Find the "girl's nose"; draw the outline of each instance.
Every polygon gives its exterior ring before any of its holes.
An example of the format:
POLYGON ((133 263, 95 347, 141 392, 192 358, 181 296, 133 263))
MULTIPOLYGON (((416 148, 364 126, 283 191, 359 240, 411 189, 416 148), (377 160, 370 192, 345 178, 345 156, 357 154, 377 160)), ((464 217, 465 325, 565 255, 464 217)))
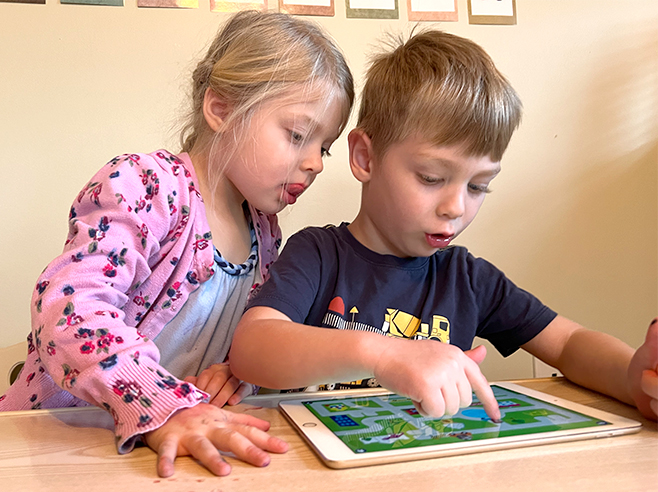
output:
POLYGON ((309 154, 303 159, 302 166, 302 170, 316 174, 320 174, 323 170, 324 166, 322 158, 322 154, 319 152, 314 152, 309 154))

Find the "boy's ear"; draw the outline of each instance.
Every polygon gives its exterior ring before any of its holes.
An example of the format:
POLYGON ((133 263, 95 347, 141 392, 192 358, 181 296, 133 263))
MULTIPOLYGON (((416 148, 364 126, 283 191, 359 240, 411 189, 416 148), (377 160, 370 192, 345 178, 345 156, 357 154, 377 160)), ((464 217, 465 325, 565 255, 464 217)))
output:
POLYGON ((371 141, 368 135, 362 129, 356 128, 348 134, 349 156, 350 166, 353 174, 358 181, 364 183, 370 180, 374 155, 371 141))
POLYGON ((224 99, 220 98, 210 87, 206 89, 203 104, 203 113, 206 121, 211 130, 215 133, 222 130, 229 111, 228 106, 224 99))

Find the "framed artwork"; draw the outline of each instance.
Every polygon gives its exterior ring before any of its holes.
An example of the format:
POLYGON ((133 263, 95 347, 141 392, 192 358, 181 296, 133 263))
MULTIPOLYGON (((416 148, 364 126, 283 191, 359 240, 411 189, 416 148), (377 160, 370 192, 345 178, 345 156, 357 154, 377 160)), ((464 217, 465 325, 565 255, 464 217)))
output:
POLYGON ((93 5, 114 6, 124 6, 123 0, 60 0, 60 4, 68 4, 89 5, 93 5))
POLYGON ((281 12, 285 12, 290 14, 299 15, 332 16, 332 18, 335 14, 334 0, 279 0, 279 8, 281 12))
POLYGON ((514 25, 517 23, 516 12, 516 7, 515 0, 468 0, 468 8, 469 24, 485 24, 514 25))
POLYGON ((263 11, 267 10, 267 1, 265 0, 257 1, 259 0, 236 0, 232 1, 216 0, 210 0, 210 10, 213 12, 235 12, 243 10, 259 10, 263 11))
POLYGON ((46 1, 44 0, 0 0, 0 3, 13 3, 34 4, 41 4, 45 5, 46 1))
POLYGON ((362 18, 385 19, 399 19, 398 0, 346 0, 346 18, 362 18))
POLYGON ((457 0, 407 0, 407 4, 408 20, 413 21, 458 21, 458 13, 457 0))
POLYGON ((140 7, 167 8, 198 8, 198 0, 137 0, 137 6, 140 7))

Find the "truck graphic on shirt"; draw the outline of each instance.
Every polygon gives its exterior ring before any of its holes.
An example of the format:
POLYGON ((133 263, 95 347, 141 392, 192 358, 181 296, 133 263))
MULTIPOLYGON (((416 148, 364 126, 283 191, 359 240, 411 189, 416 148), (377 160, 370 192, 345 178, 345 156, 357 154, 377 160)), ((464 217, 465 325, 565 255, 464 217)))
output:
POLYGON ((383 325, 382 330, 388 336, 411 339, 434 339, 446 343, 450 343, 450 323, 446 317, 438 315, 433 315, 431 322, 431 326, 427 323, 422 323, 420 319, 414 316, 397 309, 387 308, 383 325))

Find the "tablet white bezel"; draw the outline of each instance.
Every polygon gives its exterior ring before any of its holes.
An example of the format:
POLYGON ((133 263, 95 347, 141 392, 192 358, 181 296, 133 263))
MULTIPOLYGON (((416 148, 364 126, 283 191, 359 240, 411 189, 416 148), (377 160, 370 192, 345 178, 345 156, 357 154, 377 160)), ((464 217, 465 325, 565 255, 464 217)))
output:
POLYGON ((320 457, 326 465, 332 468, 346 468, 472 453, 518 447, 613 436, 638 432, 641 428, 641 423, 600 410, 589 407, 508 382, 492 382, 491 384, 513 391, 595 418, 607 421, 610 425, 556 431, 550 432, 462 442, 393 450, 370 452, 361 454, 355 453, 326 427, 315 415, 302 404, 303 401, 320 400, 386 395, 392 392, 385 390, 356 391, 349 392, 314 394, 302 399, 282 401, 279 404, 281 411, 320 457))

